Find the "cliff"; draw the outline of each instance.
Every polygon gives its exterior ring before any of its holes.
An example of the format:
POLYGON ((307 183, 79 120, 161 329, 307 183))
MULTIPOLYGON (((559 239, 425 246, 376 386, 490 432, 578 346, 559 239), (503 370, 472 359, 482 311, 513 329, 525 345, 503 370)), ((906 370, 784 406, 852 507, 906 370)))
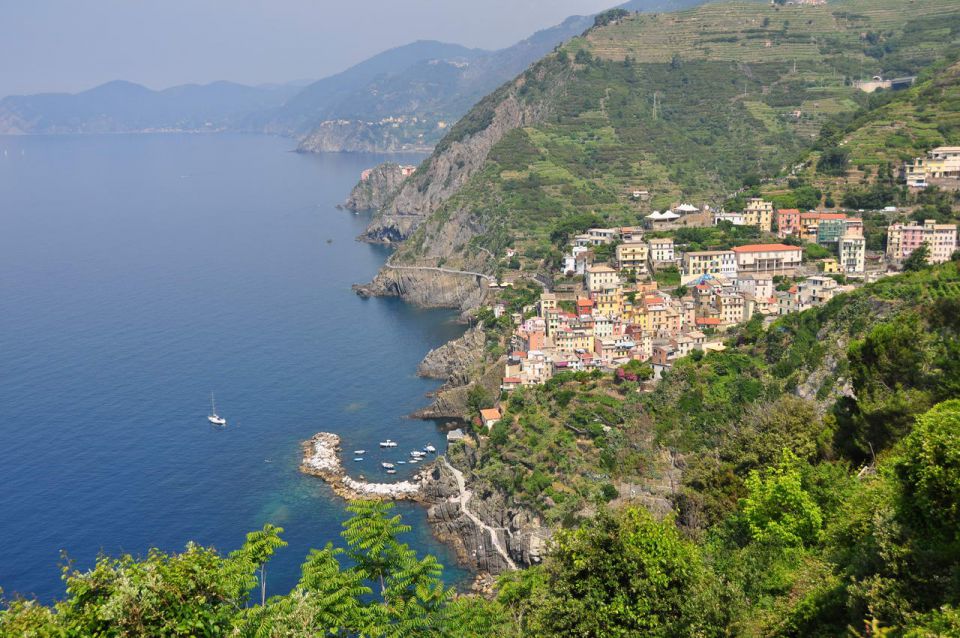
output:
POLYGON ((383 207, 404 180, 404 176, 400 164, 389 162, 380 165, 371 170, 367 178, 360 181, 353 189, 344 204, 344 208, 353 211, 376 211, 383 207))
POLYGON ((461 120, 441 142, 415 175, 403 185, 386 207, 374 219, 363 235, 364 239, 375 242, 394 242, 408 238, 426 218, 439 209, 467 183, 484 164, 491 149, 510 131, 520 127, 530 126, 542 120, 548 112, 549 95, 562 89, 563 77, 555 72, 556 65, 547 58, 534 66, 526 73, 481 101, 465 118, 461 120), (545 94, 530 99, 528 84, 545 82, 550 78, 550 85, 545 94))
POLYGON ((432 150, 432 142, 436 142, 436 135, 426 130, 427 138, 420 129, 412 130, 408 127, 396 128, 384 123, 347 120, 332 120, 322 122, 300 140, 296 151, 307 153, 334 152, 369 152, 373 153, 426 152, 432 150))

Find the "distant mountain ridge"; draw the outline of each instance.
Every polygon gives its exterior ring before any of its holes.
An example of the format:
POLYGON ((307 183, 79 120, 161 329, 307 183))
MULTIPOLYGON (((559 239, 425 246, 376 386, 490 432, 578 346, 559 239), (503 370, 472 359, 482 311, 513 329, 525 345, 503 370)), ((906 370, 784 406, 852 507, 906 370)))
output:
POLYGON ((0 134, 112 133, 154 131, 218 131, 236 127, 252 112, 280 105, 301 90, 297 85, 281 85, 266 87, 253 87, 222 81, 204 85, 188 84, 155 91, 141 85, 124 81, 113 81, 77 94, 49 93, 26 96, 11 96, 0 100, 0 134))
MULTIPOLYGON (((187 131, 237 131, 275 134, 298 138, 300 151, 394 151, 431 149, 449 128, 481 98, 512 79, 563 42, 584 32, 594 24, 594 16, 571 16, 558 25, 540 31, 510 47, 493 52, 434 41, 419 41, 385 51, 334 75, 309 83, 266 84, 254 87, 227 82, 179 86, 157 91, 126 81, 111 82, 77 94, 55 93, 7 97, 0 101, 0 134, 46 134, 187 131)), ((630 11, 669 11, 700 4, 704 0, 632 0, 620 7, 630 11)))

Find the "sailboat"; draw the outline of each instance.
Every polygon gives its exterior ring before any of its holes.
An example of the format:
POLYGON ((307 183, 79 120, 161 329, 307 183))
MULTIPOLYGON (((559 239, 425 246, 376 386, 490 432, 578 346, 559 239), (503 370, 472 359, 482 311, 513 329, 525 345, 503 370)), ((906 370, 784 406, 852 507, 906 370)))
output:
POLYGON ((227 421, 222 417, 217 414, 213 392, 211 392, 211 413, 208 417, 208 421, 212 424, 220 426, 226 425, 227 421))

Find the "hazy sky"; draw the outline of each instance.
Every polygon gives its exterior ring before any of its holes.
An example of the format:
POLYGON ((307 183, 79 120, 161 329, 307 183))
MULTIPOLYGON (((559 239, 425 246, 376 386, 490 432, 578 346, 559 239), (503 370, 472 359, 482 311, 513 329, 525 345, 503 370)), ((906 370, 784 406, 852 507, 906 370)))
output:
POLYGON ((616 4, 621 0, 0 0, 0 95, 46 91, 77 91, 112 79, 127 79, 158 89, 185 82, 206 82, 223 79, 246 83, 256 83, 324 77, 382 50, 420 39, 432 39, 483 48, 502 48, 574 14, 590 14, 616 4))

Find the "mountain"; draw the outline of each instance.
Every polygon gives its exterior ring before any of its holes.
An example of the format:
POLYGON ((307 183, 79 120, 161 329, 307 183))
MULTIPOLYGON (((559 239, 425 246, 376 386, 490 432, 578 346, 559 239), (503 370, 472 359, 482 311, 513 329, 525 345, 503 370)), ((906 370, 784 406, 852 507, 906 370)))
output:
MULTIPOLYGON (((852 84, 858 77, 913 75, 960 47, 960 12, 952 0, 927 0, 904 12, 900 0, 848 0, 837 4, 780 6, 751 2, 717 2, 674 13, 607 16, 582 36, 574 38, 478 103, 438 144, 434 152, 373 219, 364 237, 373 241, 404 242, 392 263, 444 263, 445 267, 493 273, 508 248, 521 250, 529 270, 555 254, 554 232, 572 216, 610 225, 635 225, 653 209, 685 201, 720 204, 747 181, 777 174, 813 145, 822 126, 840 115, 856 113, 870 98, 852 84), (635 190, 648 190, 651 201, 636 203, 629 195, 635 190)), ((417 295, 416 272, 387 269, 367 292, 417 295)), ((459 289, 449 299, 472 298, 459 289)))
MULTIPOLYGON (((274 120, 265 126, 269 130, 299 135, 303 123, 313 123, 312 130, 303 137, 300 146, 301 151, 373 150, 427 150, 443 136, 449 123, 457 120, 485 95, 514 78, 531 64, 565 41, 582 33, 594 24, 594 16, 571 16, 559 25, 542 30, 510 47, 493 52, 460 50, 434 51, 429 46, 439 47, 441 43, 417 43, 386 52, 374 58, 398 59, 410 62, 405 67, 398 63, 392 71, 382 64, 383 73, 375 77, 356 67, 327 80, 315 84, 278 112, 274 120), (340 91, 342 83, 349 83, 350 90, 340 91)), ((632 0, 621 7, 630 11, 669 11, 700 4, 704 0, 632 0)))
MULTIPOLYGON (((378 151, 429 150, 445 133, 449 124, 465 114, 475 102, 560 44, 592 26, 594 17, 574 16, 554 27, 545 29, 508 48, 493 52, 434 41, 420 41, 385 51, 342 72, 320 80, 248 87, 220 81, 206 86, 187 85, 156 92, 127 82, 114 82, 77 94, 47 94, 8 97, 0 102, 0 134, 224 130, 277 134, 298 138, 301 151, 378 151)), ((703 0, 634 0, 623 7, 632 11, 663 11, 699 4, 703 0)))
POLYGON ((188 84, 157 91, 130 82, 114 81, 77 94, 51 93, 28 96, 9 96, 0 101, 0 134, 114 133, 165 130, 189 131, 206 130, 221 130, 237 126, 249 113, 280 105, 301 89, 295 85, 280 85, 265 87, 251 87, 228 82, 217 82, 204 85, 188 84))

